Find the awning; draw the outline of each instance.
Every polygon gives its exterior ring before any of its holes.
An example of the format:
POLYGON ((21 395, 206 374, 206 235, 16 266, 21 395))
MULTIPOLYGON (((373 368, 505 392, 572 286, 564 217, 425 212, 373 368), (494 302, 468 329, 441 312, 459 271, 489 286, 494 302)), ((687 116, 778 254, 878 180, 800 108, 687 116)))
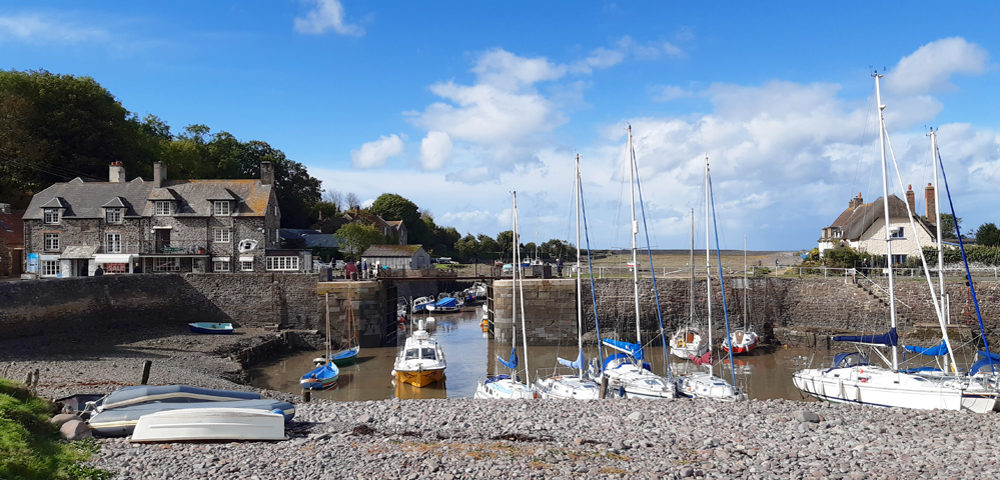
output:
POLYGON ((215 262, 227 262, 231 261, 231 258, 229 257, 212 257, 212 261, 215 262))
POLYGON ((121 263, 130 263, 134 255, 130 254, 95 254, 94 259, 96 264, 121 263))
POLYGON ((240 256, 239 259, 239 261, 244 262, 250 262, 254 261, 254 257, 252 256, 240 256))
POLYGON ((60 258, 65 259, 90 259, 95 253, 99 246, 68 246, 61 254, 60 258))
POLYGON ((40 254, 39 256, 39 260, 50 261, 55 261, 59 260, 59 255, 47 254, 40 254))
POLYGON ((152 228, 153 230, 164 229, 169 230, 173 228, 172 226, 153 226, 152 228))

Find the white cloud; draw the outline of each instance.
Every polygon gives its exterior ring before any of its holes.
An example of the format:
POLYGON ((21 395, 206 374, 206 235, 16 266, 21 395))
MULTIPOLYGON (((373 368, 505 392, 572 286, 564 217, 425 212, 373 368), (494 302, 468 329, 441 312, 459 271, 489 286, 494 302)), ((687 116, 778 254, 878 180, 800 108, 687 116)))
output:
POLYGON ((989 57, 985 49, 960 37, 952 37, 934 41, 922 46, 913 53, 901 59, 886 77, 886 85, 897 94, 921 94, 953 88, 949 81, 953 74, 980 74, 985 71, 989 57))
POLYGON ((421 143, 421 164, 425 170, 439 170, 447 163, 451 156, 452 152, 452 143, 450 138, 447 133, 439 131, 430 131, 421 143))
POLYGON ((552 63, 542 57, 530 58, 520 57, 502 49, 495 49, 482 54, 472 70, 477 76, 479 83, 489 85, 505 91, 515 91, 542 81, 556 80, 566 74, 566 68, 552 63))
POLYGON ((446 132, 454 139, 489 144, 507 143, 515 141, 534 132, 550 130, 565 121, 555 111, 550 101, 537 92, 514 92, 498 88, 490 84, 479 84, 471 86, 464 86, 450 82, 433 85, 430 91, 452 103, 437 102, 428 106, 422 114, 415 118, 414 122, 430 131, 446 132))
POLYGON ((365 32, 360 26, 349 24, 345 22, 343 7, 339 0, 314 0, 315 8, 307 13, 304 17, 298 17, 293 20, 295 30, 300 33, 307 34, 320 34, 330 29, 341 35, 354 36, 363 36, 365 32))
POLYGON ((404 145, 402 140, 398 135, 394 134, 389 136, 381 136, 379 140, 365 143, 360 149, 351 151, 352 163, 355 168, 370 168, 383 166, 389 158, 401 155, 404 150, 404 145))
POLYGON ((48 17, 38 14, 21 14, 9 16, 0 16, 0 41, 6 38, 41 43, 76 43, 90 41, 105 41, 108 37, 108 32, 99 28, 81 26, 66 20, 48 17))
POLYGON ((660 102, 665 102, 680 98, 691 96, 692 93, 680 87, 671 85, 661 85, 652 87, 651 86, 650 91, 652 100, 660 102))

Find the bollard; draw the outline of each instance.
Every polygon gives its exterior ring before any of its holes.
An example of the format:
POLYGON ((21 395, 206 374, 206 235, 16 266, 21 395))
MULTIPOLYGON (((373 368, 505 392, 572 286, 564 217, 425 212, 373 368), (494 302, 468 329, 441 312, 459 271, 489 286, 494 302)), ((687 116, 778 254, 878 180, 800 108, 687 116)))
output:
POLYGON ((608 387, 608 380, 607 376, 603 375, 602 376, 599 398, 604 399, 606 398, 608 387))
POLYGON ((145 360, 143 363, 143 368, 142 375, 140 383, 142 385, 146 385, 148 381, 151 367, 151 360, 145 360))
POLYGON ((309 403, 311 400, 311 391, 307 390, 303 390, 302 396, 304 404, 305 403, 309 403))

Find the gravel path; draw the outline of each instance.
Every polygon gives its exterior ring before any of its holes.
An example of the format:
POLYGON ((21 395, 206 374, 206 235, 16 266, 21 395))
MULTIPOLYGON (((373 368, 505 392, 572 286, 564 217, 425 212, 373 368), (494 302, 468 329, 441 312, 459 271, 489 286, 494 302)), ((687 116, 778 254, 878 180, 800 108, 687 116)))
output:
MULTIPOLYGON (((774 400, 727 404, 680 399, 671 401, 607 400, 592 402, 538 401, 494 401, 470 399, 302 403, 295 395, 264 391, 265 396, 297 402, 297 414, 288 431, 288 442, 131 444, 125 439, 99 439, 101 450, 93 459, 93 465, 114 472, 118 479, 224 479, 530 478, 805 478, 860 479, 962 478, 1000 473, 996 451, 1000 417, 959 412, 921 412, 774 400)), ((225 379, 240 377, 242 367, 226 354, 272 333, 252 332, 233 336, 161 335, 107 345, 95 339, 60 345, 44 339, 0 340, 0 372, 18 380, 34 369, 40 370, 39 393, 52 398, 72 393, 108 392, 139 380, 143 358, 154 361, 150 384, 183 383, 207 387, 254 390, 225 379)))

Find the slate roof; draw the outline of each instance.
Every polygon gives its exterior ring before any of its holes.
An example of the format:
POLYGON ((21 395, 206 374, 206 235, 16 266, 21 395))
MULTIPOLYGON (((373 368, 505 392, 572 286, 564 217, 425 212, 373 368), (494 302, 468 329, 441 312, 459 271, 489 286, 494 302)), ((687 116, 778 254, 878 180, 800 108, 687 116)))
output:
POLYGON ((422 245, 372 245, 361 255, 364 257, 411 257, 416 253, 422 249, 422 245))
MULTIPOLYGON (((175 216, 182 217, 202 217, 212 216, 212 201, 231 199, 237 201, 232 210, 233 216, 264 216, 272 190, 272 185, 263 185, 259 179, 210 179, 208 180, 176 180, 164 182, 164 190, 168 191, 177 198, 178 202, 175 216)), ((153 214, 153 203, 149 201, 145 206, 144 215, 149 216, 153 214)))
POLYGON ((62 217, 67 219, 78 218, 103 218, 105 213, 102 206, 118 197, 126 209, 124 217, 138 217, 146 204, 146 199, 152 189, 152 183, 144 182, 140 177, 125 183, 97 182, 84 182, 78 177, 69 182, 54 184, 34 195, 22 219, 29 220, 43 220, 43 208, 63 208, 62 217))

